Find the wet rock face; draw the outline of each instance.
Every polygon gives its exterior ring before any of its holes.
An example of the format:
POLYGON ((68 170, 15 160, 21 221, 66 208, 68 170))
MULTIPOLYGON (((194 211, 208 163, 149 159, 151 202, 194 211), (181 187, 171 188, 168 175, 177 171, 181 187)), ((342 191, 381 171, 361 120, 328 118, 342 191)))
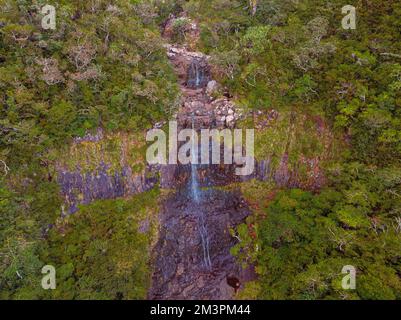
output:
POLYGON ((131 167, 124 167, 121 172, 116 172, 112 173, 108 172, 108 165, 102 164, 96 171, 90 172, 84 172, 78 169, 72 172, 64 170, 60 170, 58 174, 57 180, 61 188, 61 192, 65 199, 65 202, 68 206, 68 213, 75 213, 78 209, 78 204, 88 204, 99 199, 113 199, 141 193, 152 189, 158 181, 156 177, 154 168, 147 168, 142 174, 133 174, 131 167))
POLYGON ((209 79, 210 79, 210 66, 208 65, 208 61, 210 57, 202 53, 188 51, 185 47, 181 47, 169 45, 164 45, 167 51, 167 55, 171 62, 179 79, 181 86, 185 89, 189 83, 189 88, 194 89, 204 87, 207 85, 206 79, 209 79), (193 84, 196 84, 196 76, 196 72, 198 72, 198 75, 203 75, 202 79, 204 79, 202 82, 202 86, 193 86, 193 84))
MULTIPOLYGON (((76 213, 79 204, 87 204, 100 199, 113 199, 137 194, 150 190, 159 184, 161 189, 174 189, 181 190, 185 189, 191 178, 191 165, 164 165, 157 167, 148 167, 143 173, 133 174, 130 168, 126 167, 120 172, 109 173, 107 165, 103 164, 94 172, 85 172, 79 169, 75 171, 59 170, 57 180, 61 188, 62 195, 68 208, 68 213, 76 213)), ((236 165, 200 165, 196 168, 199 179, 199 187, 225 186, 237 182, 243 182, 255 179, 262 181, 272 181, 282 187, 307 187, 312 190, 321 188, 325 182, 324 177, 320 171, 318 162, 310 160, 311 174, 309 185, 305 186, 301 183, 296 171, 289 171, 287 158, 284 156, 278 168, 273 170, 269 159, 256 161, 253 174, 246 176, 239 176, 235 174, 236 165)))
POLYGON ((210 69, 208 64, 206 60, 204 59, 200 59, 194 58, 188 68, 186 85, 188 88, 195 89, 206 87, 210 80, 210 69))
POLYGON ((187 193, 181 192, 166 201, 160 214, 161 223, 160 238, 154 250, 156 256, 154 269, 152 289, 149 293, 149 299, 231 299, 235 290, 227 282, 227 278, 234 274, 237 278, 242 278, 242 270, 237 264, 234 257, 230 253, 230 248, 238 241, 230 235, 229 229, 243 222, 249 211, 245 203, 238 194, 221 192, 215 190, 203 193, 199 203, 194 203, 187 193), (204 256, 204 246, 202 242, 201 229, 199 222, 200 210, 205 220, 204 224, 208 237, 211 268, 206 264, 204 256))

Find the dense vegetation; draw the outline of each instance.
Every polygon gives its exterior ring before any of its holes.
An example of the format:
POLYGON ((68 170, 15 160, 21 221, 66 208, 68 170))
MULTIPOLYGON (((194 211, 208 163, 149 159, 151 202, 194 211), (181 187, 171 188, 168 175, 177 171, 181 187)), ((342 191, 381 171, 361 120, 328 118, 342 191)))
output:
POLYGON ((77 214, 63 218, 57 219, 45 238, 39 243, 26 243, 23 238, 18 239, 6 238, 4 245, 5 263, 10 264, 5 268, 2 280, 2 298, 35 299, 145 299, 150 281, 150 272, 149 263, 151 250, 157 235, 157 218, 156 213, 158 192, 154 190, 126 200, 122 199, 114 200, 99 200, 88 206, 83 206, 77 214), (39 274, 44 264, 40 261, 45 261, 47 265, 57 266, 57 285, 56 290, 44 291, 40 285, 43 275, 39 274), (16 279, 16 271, 20 275, 21 279, 16 279))
MULTIPOLYGON (((92 230, 90 220, 80 222, 73 234, 57 240, 44 238, 49 225, 54 225, 62 210, 62 202, 58 186, 53 175, 55 162, 67 156, 66 144, 71 142, 73 137, 82 136, 88 131, 101 127, 110 132, 128 131, 137 140, 141 140, 145 129, 175 110, 178 91, 174 74, 167 59, 156 22, 146 16, 147 4, 124 1, 91 1, 16 1, 0 0, 0 165, 1 169, 0 190, 1 231, 0 236, 0 298, 33 298, 44 297, 40 286, 41 268, 52 260, 63 265, 63 275, 69 287, 62 288, 53 296, 60 298, 144 298, 148 275, 141 264, 147 262, 146 257, 137 265, 124 267, 122 277, 109 271, 93 269, 90 259, 83 259, 80 266, 71 265, 72 261, 80 261, 82 256, 88 255, 84 244, 66 260, 62 260, 57 241, 65 240, 67 248, 75 246, 76 237, 86 233, 88 238, 106 242, 109 236, 100 230, 92 230), (57 30, 42 30, 41 25, 41 8, 46 4, 54 4, 57 12, 57 30), (105 288, 107 282, 97 280, 109 278, 120 289, 119 294, 110 289, 108 295, 98 296, 92 287, 93 280, 105 288), (129 271, 132 276, 130 281, 138 281, 135 290, 132 282, 123 282, 129 271), (86 282, 78 283, 77 273, 86 282)), ((115 203, 106 203, 85 209, 81 216, 96 219, 95 213, 103 210, 110 215, 107 222, 109 228, 121 228, 124 218, 128 219, 129 209, 121 215, 119 210, 113 208, 115 203)), ((137 243, 144 255, 147 249, 141 236, 130 230, 119 230, 111 245, 128 254, 127 243, 137 243)), ((144 195, 139 201, 145 211, 147 204, 155 204, 144 195)), ((112 265, 121 263, 117 258, 108 254, 104 256, 112 265)), ((81 155, 63 160, 69 163, 78 162, 81 155)), ((138 158, 144 155, 134 154, 132 158, 138 158)), ((74 225, 76 217, 69 224, 74 225)))
POLYGON ((152 123, 167 118, 175 110, 178 92, 176 81, 162 45, 159 26, 171 15, 187 14, 174 26, 176 42, 185 41, 185 25, 190 17, 200 24, 200 39, 192 46, 212 56, 213 73, 242 107, 269 110, 273 108, 282 115, 284 126, 295 117, 298 139, 305 132, 304 140, 287 149, 288 132, 282 125, 276 130, 262 128, 257 131, 257 156, 262 157, 268 154, 278 157, 286 150, 294 157, 308 153, 325 152, 319 137, 304 120, 321 117, 333 133, 330 156, 323 156, 328 186, 316 194, 305 190, 279 190, 274 186, 251 182, 240 186, 254 210, 254 215, 237 232, 242 241, 232 250, 242 262, 255 264, 260 277, 239 294, 242 298, 287 299, 401 299, 401 19, 401 3, 397 0, 378 1, 316 0, 234 0, 56 1, 58 29, 45 31, 40 28, 40 6, 53 1, 0 0, 0 298, 145 298, 149 274, 140 249, 149 247, 153 235, 137 232, 140 219, 149 215, 156 202, 154 193, 140 195, 132 199, 105 201, 82 207, 78 215, 59 221, 62 203, 57 185, 49 174, 54 163, 54 153, 72 139, 100 126, 111 132, 123 131, 142 132, 152 123), (41 267, 51 262, 62 265, 63 285, 51 293, 39 289, 41 267), (345 264, 357 267, 357 290, 341 290, 341 269, 345 264), (341 8, 348 3, 357 8, 357 30, 343 30, 341 8), (274 146, 268 146, 273 135, 274 146), (102 268, 93 268, 95 262, 102 268))
MULTIPOLYGON (((249 1, 191 1, 183 3, 185 10, 202 25, 200 50, 210 53, 216 68, 215 72, 242 104, 257 109, 274 108, 283 114, 289 113, 298 118, 322 115, 327 119, 338 142, 331 151, 336 156, 325 162, 328 187, 317 194, 299 190, 277 191, 274 186, 261 186, 254 182, 240 187, 254 205, 255 216, 237 230, 241 241, 232 251, 244 262, 255 264, 260 277, 257 282, 249 283, 241 298, 288 299, 401 299, 401 246, 400 205, 401 173, 400 169, 401 133, 400 22, 401 4, 396 1, 377 2, 373 1, 356 2, 357 16, 357 30, 345 30, 341 29, 341 9, 348 1, 249 1), (342 268, 347 264, 357 268, 357 291, 346 291, 341 288, 342 268), (259 3, 252 16, 251 3, 259 3)), ((286 130, 279 130, 270 128, 258 130, 256 156, 261 157, 268 155, 279 156, 286 150, 296 160, 298 155, 317 150, 314 135, 309 132, 313 125, 309 124, 305 132, 299 131, 294 146, 289 150, 284 148, 289 137, 286 130)))

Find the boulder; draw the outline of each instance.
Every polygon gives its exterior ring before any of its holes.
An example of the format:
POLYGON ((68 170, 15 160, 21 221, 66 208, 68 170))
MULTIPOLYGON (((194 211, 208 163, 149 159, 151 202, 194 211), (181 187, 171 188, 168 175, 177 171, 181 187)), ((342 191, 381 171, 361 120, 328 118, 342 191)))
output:
POLYGON ((218 90, 218 83, 214 80, 212 80, 208 82, 206 89, 206 93, 210 96, 218 90))
POLYGON ((228 127, 232 126, 234 120, 234 116, 232 115, 228 115, 226 118, 226 122, 227 126, 230 126, 228 127))

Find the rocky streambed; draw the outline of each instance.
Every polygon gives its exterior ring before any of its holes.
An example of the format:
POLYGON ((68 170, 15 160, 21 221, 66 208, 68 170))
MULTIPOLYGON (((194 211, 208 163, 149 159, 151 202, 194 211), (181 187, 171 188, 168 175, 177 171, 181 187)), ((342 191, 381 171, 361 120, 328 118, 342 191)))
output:
POLYGON ((243 272, 236 262, 234 257, 230 253, 230 249, 237 240, 230 235, 229 230, 242 222, 250 212, 239 194, 225 192, 213 190, 209 190, 202 193, 199 201, 194 201, 191 193, 180 192, 165 201, 161 210, 160 217, 161 228, 158 242, 154 250, 155 256, 153 278, 149 298, 154 299, 232 299, 235 289, 229 285, 228 279, 233 278, 241 279, 243 272))
MULTIPOLYGON (((202 187, 212 187, 233 182, 238 179, 235 175, 233 165, 177 165, 164 168, 164 177, 169 176, 164 182, 174 183, 178 191, 164 202, 160 214, 160 229, 159 240, 154 250, 154 270, 149 299, 231 299, 240 285, 243 272, 230 253, 230 248, 238 241, 229 233, 231 229, 242 223, 250 212, 240 194, 213 189, 202 190, 202 187)), ((215 100, 210 96, 218 84, 212 80, 207 56, 197 52, 187 51, 185 47, 178 47, 167 45, 166 49, 180 81, 182 96, 182 104, 177 116, 179 129, 191 128, 196 130, 216 128, 233 127, 239 116, 231 102, 226 98, 215 100), (226 112, 224 119, 222 112, 226 112)))

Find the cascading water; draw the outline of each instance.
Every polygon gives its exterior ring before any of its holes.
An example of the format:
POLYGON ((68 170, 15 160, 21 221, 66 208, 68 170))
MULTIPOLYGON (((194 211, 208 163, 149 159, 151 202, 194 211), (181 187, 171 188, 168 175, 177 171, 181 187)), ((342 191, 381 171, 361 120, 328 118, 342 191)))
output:
MULTIPOLYGON (((233 238, 228 230, 244 222, 250 210, 246 207, 238 204, 243 203, 239 194, 215 189, 213 187, 218 185, 219 170, 215 171, 212 165, 205 167, 199 163, 198 148, 193 147, 190 156, 192 161, 190 166, 177 165, 177 167, 168 166, 166 173, 172 174, 178 187, 177 192, 168 197, 161 203, 159 239, 154 249, 154 270, 152 276, 152 284, 149 294, 150 299, 212 299, 223 300, 233 298, 235 293, 228 282, 228 277, 234 277, 240 280, 242 270, 229 250, 237 243, 237 239, 233 238), (212 188, 208 191, 201 189, 202 184, 212 188), (202 180, 200 174, 202 168, 202 180)), ((199 90, 206 87, 211 78, 210 69, 206 56, 199 53, 191 53, 181 48, 170 48, 169 56, 180 78, 180 82, 184 99, 179 111, 182 128, 197 128, 214 126, 212 116, 209 112, 212 107, 205 90, 199 90)), ((197 142, 195 130, 192 141, 197 142)))
POLYGON ((199 65, 196 63, 194 64, 195 68, 195 87, 199 87, 199 86, 201 82, 201 78, 199 70, 199 65))
POLYGON ((187 87, 190 88, 197 89, 206 86, 210 78, 209 71, 206 64, 205 66, 205 61, 198 59, 193 59, 188 69, 187 80, 187 87))
MULTIPOLYGON (((192 199, 195 205, 199 203, 201 199, 201 192, 199 186, 197 168, 197 164, 199 159, 198 154, 198 145, 194 145, 198 143, 195 129, 194 120, 194 116, 192 116, 192 127, 193 131, 192 140, 193 145, 191 149, 191 193, 192 199)), ((206 269, 211 270, 212 266, 210 255, 210 251, 209 238, 208 231, 206 226, 205 217, 203 211, 196 211, 198 218, 198 226, 201 239, 202 243, 204 263, 206 269)))
POLYGON ((194 117, 192 114, 192 127, 193 131, 192 138, 191 159, 191 194, 192 198, 195 203, 199 203, 200 197, 200 193, 197 172, 198 154, 198 144, 194 123, 194 117))

